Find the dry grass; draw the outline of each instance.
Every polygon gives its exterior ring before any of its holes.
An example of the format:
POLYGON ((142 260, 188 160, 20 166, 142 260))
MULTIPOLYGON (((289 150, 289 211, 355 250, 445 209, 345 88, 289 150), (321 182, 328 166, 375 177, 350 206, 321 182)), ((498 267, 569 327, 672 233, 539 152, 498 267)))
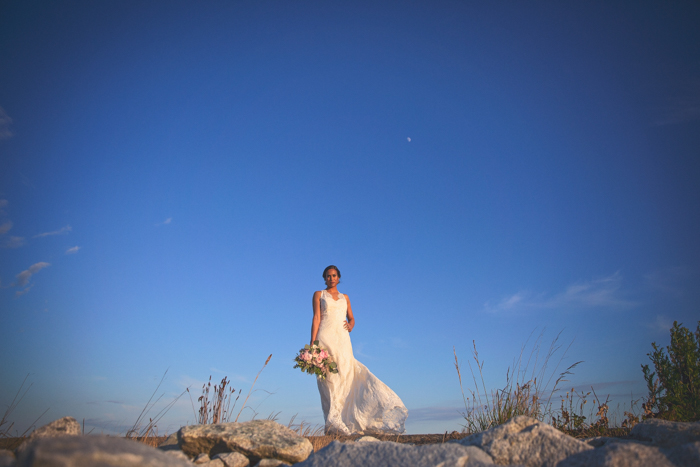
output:
POLYGON ((150 438, 159 438, 157 424, 160 420, 174 405, 185 392, 184 391, 170 402, 157 413, 153 418, 149 418, 149 422, 144 425, 146 416, 162 398, 162 393, 154 402, 153 400, 167 374, 168 370, 166 370, 159 383, 134 424, 127 432, 125 436, 127 439, 142 440, 148 441, 150 438))
POLYGON ((27 381, 29 373, 24 379, 10 404, 6 409, 0 421, 0 439, 6 439, 11 438, 15 440, 19 439, 20 444, 28 433, 35 428, 39 419, 49 411, 48 407, 23 433, 19 434, 16 430, 14 436, 12 436, 12 430, 14 426, 14 422, 11 422, 9 419, 12 413, 21 402, 31 387, 33 383, 31 383, 22 391, 27 381))
POLYGON ((609 420, 609 396, 602 401, 591 387, 591 392, 576 392, 574 388, 561 397, 561 406, 557 409, 552 406, 552 400, 558 392, 561 384, 571 372, 581 361, 574 363, 557 375, 557 371, 569 347, 563 352, 554 368, 548 373, 547 369, 550 361, 563 347, 558 342, 560 334, 554 339, 544 357, 540 360, 540 352, 542 337, 542 332, 535 341, 528 357, 524 359, 526 343, 522 348, 512 367, 507 370, 505 387, 487 392, 483 374, 483 363, 480 359, 474 342, 473 358, 481 381, 479 386, 473 367, 469 365, 475 389, 469 389, 470 397, 466 397, 463 388, 459 361, 455 352, 455 365, 466 410, 463 414, 465 422, 463 431, 468 434, 480 432, 499 425, 518 415, 525 415, 550 424, 566 434, 579 438, 599 436, 622 437, 629 435, 631 428, 643 418, 635 413, 638 401, 631 400, 629 410, 624 411, 624 419, 618 424, 616 420, 609 420))
POLYGON ((551 418, 551 425, 572 437, 585 438, 600 436, 617 437, 624 437, 629 435, 632 427, 641 421, 642 417, 636 414, 639 401, 631 400, 629 410, 623 410, 624 418, 619 424, 613 416, 613 420, 609 420, 609 396, 603 401, 598 397, 592 387, 590 392, 576 392, 573 387, 561 400, 561 407, 551 418), (588 400, 592 393, 592 404, 588 405, 588 400))
MULTIPOLYGON (((202 394, 198 399, 200 406, 199 412, 195 416, 197 424, 226 423, 230 421, 232 409, 234 409, 240 395, 240 390, 234 400, 235 388, 229 387, 227 392, 227 387, 230 383, 226 377, 223 378, 218 386, 214 385, 214 396, 213 401, 208 400, 211 387, 211 375, 208 383, 203 385, 202 394), (230 406, 233 402, 233 407, 230 406)), ((189 387, 185 390, 189 393, 189 387)))
POLYGON ((506 384, 502 389, 487 391, 483 373, 483 362, 480 358, 473 340, 473 356, 479 377, 479 382, 470 361, 468 363, 475 389, 469 388, 470 397, 465 396, 458 357, 454 348, 455 365, 466 411, 463 415, 466 422, 463 426, 466 433, 477 433, 499 425, 518 415, 525 415, 542 421, 552 413, 551 402, 559 386, 580 362, 576 362, 557 375, 557 371, 568 349, 564 350, 554 368, 550 371, 550 362, 562 348, 559 339, 561 333, 552 341, 546 354, 541 356, 543 331, 533 343, 531 351, 526 355, 526 350, 529 339, 522 347, 520 353, 506 373, 506 384))

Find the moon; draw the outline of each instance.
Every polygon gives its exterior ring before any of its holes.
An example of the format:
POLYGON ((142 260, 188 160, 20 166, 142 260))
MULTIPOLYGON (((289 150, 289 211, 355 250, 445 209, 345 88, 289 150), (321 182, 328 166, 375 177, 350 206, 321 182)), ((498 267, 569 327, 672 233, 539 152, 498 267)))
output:
POLYGON ((411 138, 409 137, 407 137, 407 141, 410 142, 411 142, 411 138))

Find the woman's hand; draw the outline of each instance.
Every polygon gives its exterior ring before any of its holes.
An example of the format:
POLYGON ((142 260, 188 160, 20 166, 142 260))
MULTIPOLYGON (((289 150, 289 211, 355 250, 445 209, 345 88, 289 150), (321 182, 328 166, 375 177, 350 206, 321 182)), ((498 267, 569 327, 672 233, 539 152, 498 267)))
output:
POLYGON ((354 326, 352 326, 347 322, 349 321, 344 321, 343 324, 344 329, 345 329, 349 332, 351 332, 354 326))

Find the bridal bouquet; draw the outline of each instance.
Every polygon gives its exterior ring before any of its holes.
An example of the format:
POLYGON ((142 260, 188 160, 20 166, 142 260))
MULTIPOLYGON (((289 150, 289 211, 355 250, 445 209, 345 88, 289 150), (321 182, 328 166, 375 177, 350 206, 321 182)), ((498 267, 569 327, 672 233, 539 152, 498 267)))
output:
POLYGON ((295 358, 295 364, 294 368, 299 368, 309 374, 314 374, 324 379, 330 373, 338 373, 337 366, 327 351, 319 346, 319 342, 317 339, 311 346, 307 344, 304 348, 300 349, 299 353, 295 358))

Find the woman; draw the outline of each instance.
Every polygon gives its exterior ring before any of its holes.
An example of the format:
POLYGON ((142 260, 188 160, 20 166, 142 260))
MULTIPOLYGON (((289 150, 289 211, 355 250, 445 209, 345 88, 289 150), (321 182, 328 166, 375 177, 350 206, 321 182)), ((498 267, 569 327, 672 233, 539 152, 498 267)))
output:
POLYGON ((329 373, 325 379, 317 378, 324 416, 326 434, 335 433, 347 435, 355 433, 401 433, 405 431, 404 425, 408 412, 401 400, 392 390, 378 379, 362 364, 354 358, 349 333, 356 326, 349 298, 337 290, 341 275, 337 267, 332 265, 324 269, 323 276, 326 283, 326 290, 313 292, 313 316, 311 334, 311 343, 318 340, 321 347, 327 350, 337 364, 338 374, 329 373))

